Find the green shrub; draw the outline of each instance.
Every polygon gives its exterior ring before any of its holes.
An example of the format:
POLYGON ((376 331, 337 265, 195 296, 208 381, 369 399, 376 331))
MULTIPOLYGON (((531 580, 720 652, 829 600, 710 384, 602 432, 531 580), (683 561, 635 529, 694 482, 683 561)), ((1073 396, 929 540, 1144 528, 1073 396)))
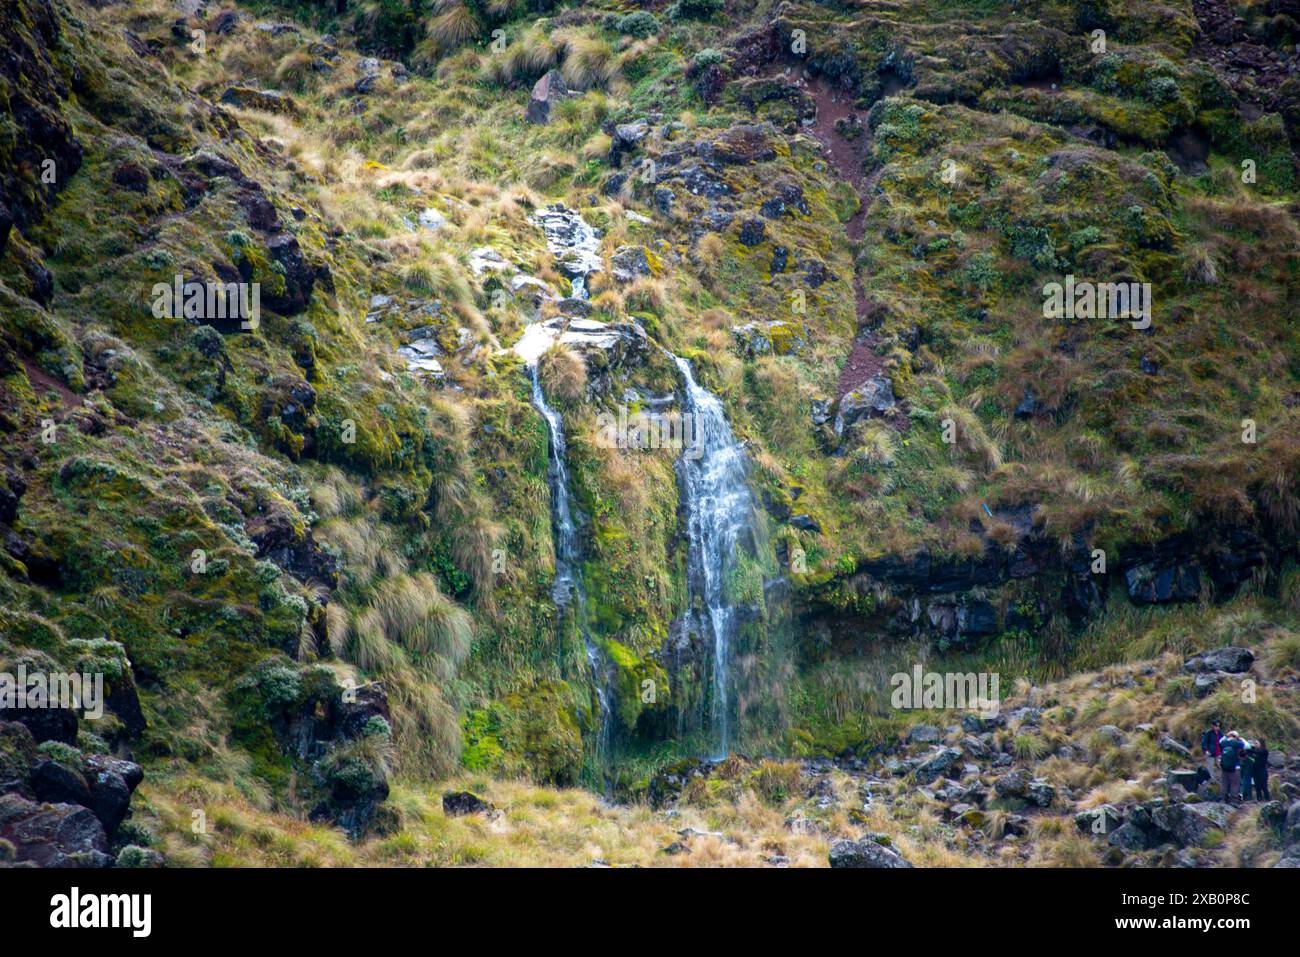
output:
POLYGON ((723 0, 678 0, 668 8, 668 16, 674 20, 707 19, 720 11, 723 7, 723 0))
POLYGON ((614 23, 614 29, 621 34, 643 39, 657 33, 659 29, 659 21, 653 14, 647 11, 637 11, 632 13, 618 17, 614 23))

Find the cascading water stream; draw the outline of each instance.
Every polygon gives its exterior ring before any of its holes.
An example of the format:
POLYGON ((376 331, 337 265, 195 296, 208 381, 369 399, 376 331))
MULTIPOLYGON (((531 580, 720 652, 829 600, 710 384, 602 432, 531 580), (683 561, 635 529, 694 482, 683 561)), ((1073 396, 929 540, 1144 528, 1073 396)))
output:
MULTIPOLYGON (((701 637, 712 647, 710 721, 715 756, 724 757, 731 747, 731 644, 736 628, 736 611, 727 595, 726 578, 735 565, 735 551, 744 531, 752 526, 754 511, 742 448, 734 437, 719 399, 696 382, 690 363, 664 350, 682 374, 685 411, 694 417, 694 443, 677 459, 676 468, 686 516, 688 606, 683 625, 701 637)), ((555 604, 563 610, 572 604, 585 645, 601 707, 601 731, 597 754, 603 754, 610 727, 609 702, 603 654, 588 630, 572 495, 565 457, 566 444, 561 417, 546 401, 537 376, 538 359, 562 333, 553 322, 531 324, 514 348, 527 364, 532 384, 532 402, 547 422, 550 435, 549 476, 556 544, 555 604)), ((572 280, 572 299, 587 300, 589 275, 602 269, 599 233, 575 212, 562 206, 550 206, 534 215, 533 221, 542 228, 559 266, 572 280)))
MULTIPOLYGON (((586 597, 582 584, 575 505, 566 460, 567 445, 561 416, 546 400, 537 371, 539 358, 554 340, 554 334, 540 322, 528 327, 514 349, 523 357, 530 376, 532 403, 547 423, 549 435, 548 476, 551 498, 556 570, 552 593, 557 608, 562 612, 572 606, 578 628, 583 640, 600 710, 600 723, 594 750, 597 767, 603 764, 611 732, 611 705, 607 688, 608 681, 603 656, 588 627, 586 597)), ((598 234, 576 214, 561 207, 549 207, 536 215, 535 220, 544 230, 548 243, 572 281, 573 298, 586 300, 586 276, 601 268, 598 234)))
POLYGON ((552 590, 553 599, 558 609, 564 611, 572 605, 579 631, 583 639, 600 709, 600 722, 595 751, 598 765, 606 753, 610 731, 611 706, 608 697, 601 654, 588 629, 586 615, 586 598, 581 579, 579 552, 571 486, 566 461, 566 444, 561 416, 546 402, 534 362, 527 365, 530 377, 532 402, 547 423, 549 433, 548 482, 551 493, 556 572, 552 590))
POLYGON ((713 643, 711 721, 716 744, 715 758, 728 755, 731 741, 730 693, 731 643, 736 624, 735 609, 726 596, 726 576, 734 566, 736 549, 742 533, 753 521, 753 500, 748 486, 744 453, 732 432, 719 399, 696 382, 689 361, 668 353, 682 373, 685 411, 694 417, 695 446, 677 460, 676 466, 687 516, 688 559, 687 580, 689 607, 686 621, 713 643))

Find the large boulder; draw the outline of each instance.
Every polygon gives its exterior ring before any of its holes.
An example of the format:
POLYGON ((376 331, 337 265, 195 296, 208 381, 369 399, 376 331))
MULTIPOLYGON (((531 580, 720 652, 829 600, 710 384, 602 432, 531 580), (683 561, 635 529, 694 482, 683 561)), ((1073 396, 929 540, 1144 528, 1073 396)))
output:
POLYGON ((913 773, 916 781, 921 784, 928 784, 943 776, 947 776, 955 769, 957 762, 961 756, 961 751, 954 748, 942 748, 917 767, 913 773))
POLYGON ((1016 769, 995 780, 993 787, 999 797, 1010 799, 1022 799, 1027 798, 1030 781, 1028 773, 1021 769, 1016 769))
POLYGON ((1151 811, 1151 821, 1154 828, 1181 846, 1201 846, 1212 831, 1225 832, 1231 811, 1228 805, 1215 802, 1192 804, 1177 803, 1153 807, 1151 811))
POLYGON ((132 794, 143 778, 143 769, 135 762, 99 755, 88 755, 85 760, 90 799, 86 806, 94 812, 110 838, 116 833, 118 827, 128 814, 132 794))
POLYGON ((1246 648, 1235 646, 1227 646, 1217 649, 1204 652, 1189 658, 1183 663, 1183 670, 1194 673, 1215 672, 1242 673, 1248 671, 1255 659, 1254 654, 1246 648))
POLYGON ((750 359, 769 354, 781 355, 798 354, 810 343, 811 332, 807 326, 782 320, 752 322, 733 327, 731 331, 739 352, 745 358, 750 359))
POLYGON ((630 282, 638 278, 651 275, 651 266, 646 248, 642 244, 621 246, 610 257, 611 275, 620 283, 630 282))
POLYGON ((837 436, 843 436, 845 430, 861 420, 875 416, 881 416, 893 409, 896 404, 890 380, 881 374, 868 379, 844 395, 840 400, 833 428, 837 436))
POLYGON ((75 711, 69 708, 36 708, 0 707, 0 722, 16 722, 26 727, 37 744, 53 741, 74 745, 76 741, 79 720, 75 711))
POLYGON ((829 850, 829 866, 834 869, 858 868, 885 869, 911 868, 912 864, 897 852, 869 838, 856 841, 843 840, 835 843, 829 850))
POLYGON ((1176 786, 1183 788, 1189 793, 1194 793, 1198 787, 1198 775, 1196 769, 1172 769, 1167 772, 1166 777, 1167 784, 1171 787, 1176 786))
POLYGON ((627 123, 618 124, 614 127, 608 158, 609 164, 616 168, 621 166, 623 156, 635 150, 649 133, 649 124, 644 120, 637 120, 627 123))
POLYGON ((538 79, 533 88, 525 114, 525 121, 531 124, 544 125, 548 123, 555 105, 572 95, 559 71, 552 69, 538 79))
POLYGON ((938 742, 941 737, 940 729, 934 725, 918 724, 910 728, 907 735, 907 742, 914 744, 933 744, 938 742))
POLYGON ((220 99, 220 103, 241 108, 292 116, 298 114, 298 108, 292 97, 274 90, 264 90, 235 84, 225 90, 220 99))
POLYGON ((30 801, 16 794, 0 795, 0 837, 14 845, 17 862, 29 862, 42 867, 107 867, 113 860, 108 854, 108 840, 102 824, 89 809, 73 804, 42 804, 30 801))
POLYGON ((1140 851, 1159 844, 1159 837, 1151 832, 1141 827, 1134 821, 1128 821, 1109 833, 1107 840, 1110 845, 1125 851, 1140 851))
POLYGON ((1055 798, 1056 791, 1054 785, 1042 778, 1037 778, 1030 781, 1026 790, 1028 800, 1037 806, 1045 808, 1050 806, 1055 798))
POLYGON ((1095 808, 1085 810, 1075 815, 1075 822, 1077 829, 1083 832, 1098 834, 1112 834, 1122 823, 1122 814, 1112 805, 1106 804, 1095 808))
POLYGON ((1300 843, 1300 801, 1295 801, 1287 809, 1283 826, 1283 835, 1287 843, 1300 843))
POLYGON ((91 802, 90 790, 84 775, 77 769, 59 761, 51 760, 41 760, 33 768, 30 777, 30 786, 37 800, 50 803, 63 804, 74 804, 89 807, 91 802))
POLYGON ((464 815, 486 813, 494 810, 494 806, 488 801, 469 791, 446 792, 443 796, 442 801, 444 813, 448 816, 466 816, 464 815))

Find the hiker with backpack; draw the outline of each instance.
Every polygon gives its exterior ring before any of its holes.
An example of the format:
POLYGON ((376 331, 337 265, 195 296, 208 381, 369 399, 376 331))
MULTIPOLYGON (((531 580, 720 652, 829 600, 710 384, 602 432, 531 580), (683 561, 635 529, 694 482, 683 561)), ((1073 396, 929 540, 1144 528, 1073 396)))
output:
POLYGON ((1220 748, 1219 765, 1221 772, 1221 787, 1220 792, 1221 800, 1228 804, 1240 803, 1240 781, 1241 777, 1240 762, 1241 740, 1231 732, 1220 739, 1220 748))
POLYGON ((1221 742, 1220 723, 1216 718, 1212 723, 1210 728, 1203 733, 1201 742, 1202 750, 1205 756, 1207 770, 1213 775, 1217 767, 1221 753, 1221 742))

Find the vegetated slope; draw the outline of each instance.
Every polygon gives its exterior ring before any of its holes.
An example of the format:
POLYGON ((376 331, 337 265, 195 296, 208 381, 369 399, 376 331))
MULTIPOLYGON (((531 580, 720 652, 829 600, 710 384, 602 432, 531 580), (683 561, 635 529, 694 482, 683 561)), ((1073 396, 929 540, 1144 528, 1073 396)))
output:
POLYGON ((349 842, 335 828, 305 824, 259 805, 232 788, 195 775, 147 792, 136 813, 157 835, 170 862, 287 866, 544 866, 765 867, 872 866, 1231 867, 1295 866, 1298 846, 1293 807, 1300 776, 1300 758, 1279 743, 1295 740, 1300 643, 1295 634, 1295 575, 1285 583, 1286 605, 1239 598, 1208 619, 1203 634, 1184 638, 1182 652, 1007 690, 998 713, 899 712, 870 753, 840 758, 684 760, 666 767, 637 802, 613 804, 586 790, 553 788, 464 774, 445 782, 450 789, 468 788, 486 803, 471 813, 450 813, 425 789, 398 783, 389 801, 401 819, 400 832, 349 842), (1227 807, 1216 780, 1196 787, 1200 731, 1213 718, 1269 743, 1272 801, 1227 807), (213 810, 221 823, 202 839, 190 833, 190 807, 196 800, 213 810), (1228 651, 1191 654, 1233 642, 1228 651))
POLYGON ((633 330, 691 360, 747 442, 768 529, 741 560, 731 592, 749 608, 734 676, 746 749, 820 755, 877 743, 883 670, 940 651, 1016 677, 1156 653, 1200 619, 1203 601, 1274 588, 1296 538, 1294 415, 1296 270, 1293 145, 1298 102, 1285 16, 1197 34, 1198 9, 1086 4, 1033 4, 1013 16, 975 4, 735 5, 687 2, 638 14, 614 6, 382 5, 179 14, 165 3, 105 7, 28 1, 6 14, 15 137, 5 142, 3 285, 6 512, 4 658, 69 669, 87 655, 119 662, 123 728, 83 727, 82 750, 129 749, 149 768, 240 785, 260 805, 316 814, 356 832, 397 827, 387 782, 467 769, 568 784, 597 777, 583 748, 594 730, 594 698, 580 636, 553 609, 545 431, 510 343, 569 286, 529 213, 561 199, 602 230, 605 268, 592 279, 591 318, 625 329, 615 350, 549 355, 543 384, 564 415, 584 525, 586 587, 617 692, 618 785, 645 788, 650 765, 700 750, 707 647, 679 627, 687 591, 672 450, 630 453, 601 447, 596 415, 676 391, 676 370, 633 330), (253 332, 155 316, 152 291, 175 278, 260 282, 264 314, 253 332), (1141 332, 1122 319, 1044 319, 1042 288, 1069 275, 1152 283, 1152 327, 1141 332), (578 95, 555 104, 547 125, 524 123, 530 85, 553 67, 578 95), (1245 67, 1214 52, 1244 44, 1259 63, 1245 67))

